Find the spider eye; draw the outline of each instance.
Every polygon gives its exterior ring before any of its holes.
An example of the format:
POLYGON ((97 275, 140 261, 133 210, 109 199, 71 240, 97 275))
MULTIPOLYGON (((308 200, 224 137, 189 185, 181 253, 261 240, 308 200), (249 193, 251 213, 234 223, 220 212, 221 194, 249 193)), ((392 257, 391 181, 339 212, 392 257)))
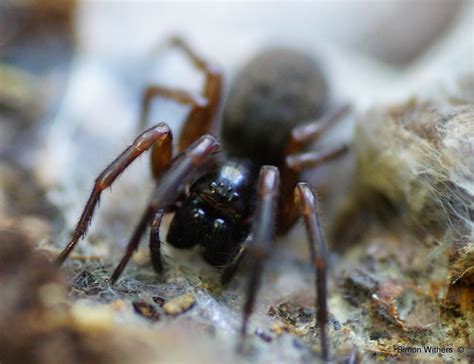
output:
POLYGON ((205 212, 202 209, 198 208, 194 208, 192 211, 193 218, 198 220, 202 220, 205 216, 205 212))
POLYGON ((216 229, 220 229, 225 226, 225 224, 224 220, 223 220, 219 218, 214 221, 214 228, 216 229))
POLYGON ((214 193, 216 192, 217 188, 217 184, 216 182, 212 182, 211 184, 210 182, 209 188, 210 186, 211 193, 215 194, 214 193))

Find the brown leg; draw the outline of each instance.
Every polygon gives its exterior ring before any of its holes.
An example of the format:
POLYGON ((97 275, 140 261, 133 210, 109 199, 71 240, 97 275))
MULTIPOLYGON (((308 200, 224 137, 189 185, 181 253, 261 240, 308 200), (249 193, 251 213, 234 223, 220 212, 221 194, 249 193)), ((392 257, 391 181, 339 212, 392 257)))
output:
POLYGON ((160 274, 163 272, 163 266, 161 254, 161 249, 160 230, 162 219, 164 215, 164 211, 159 209, 155 214, 150 227, 150 238, 149 240, 150 256, 154 270, 160 274))
POLYGON ((149 244, 151 261, 154 269, 160 275, 163 271, 163 265, 161 251, 161 245, 160 232, 161 224, 163 216, 167 213, 175 212, 177 205, 170 206, 166 209, 159 209, 155 214, 151 223, 150 228, 149 244))
POLYGON ((157 182, 161 176, 169 167, 172 161, 173 157, 173 136, 171 132, 166 135, 166 137, 159 143, 155 143, 152 148, 150 153, 151 161, 151 167, 152 175, 157 182))
POLYGON ((150 202, 132 236, 127 246, 126 252, 112 275, 111 280, 112 285, 118 279, 134 252, 138 247, 142 236, 146 228, 153 219, 152 233, 155 232, 158 224, 158 229, 161 222, 161 217, 159 214, 171 208, 176 202, 179 196, 184 179, 194 170, 203 164, 208 156, 217 151, 218 143, 215 138, 209 135, 204 135, 195 142, 184 152, 176 158, 157 184, 151 198, 150 202), (158 216, 159 222, 156 221, 158 216))
POLYGON ((155 211, 152 206, 148 206, 142 216, 131 237, 129 242, 127 246, 126 252, 122 258, 119 264, 114 271, 110 279, 110 283, 114 284, 120 276, 127 264, 129 260, 138 247, 142 236, 150 222, 153 217, 155 211))
POLYGON ((191 115, 202 112, 208 105, 207 99, 199 95, 195 95, 183 90, 173 89, 156 85, 151 85, 146 87, 142 98, 142 103, 140 117, 140 129, 144 129, 149 121, 149 116, 151 103, 155 98, 159 97, 173 100, 181 104, 192 106, 191 115))
POLYGON ((182 50, 191 60, 194 66, 205 73, 206 79, 203 91, 203 95, 208 101, 208 106, 202 114, 200 118, 188 118, 183 127, 178 144, 178 150, 182 151, 196 139, 205 133, 210 131, 214 117, 218 107, 222 90, 222 73, 218 66, 210 63, 201 57, 191 48, 189 44, 179 37, 175 37, 171 39, 171 44, 182 50))
POLYGON ((337 158, 347 153, 348 151, 348 146, 344 144, 321 151, 317 151, 305 153, 290 155, 286 157, 286 165, 291 169, 295 171, 300 171, 304 169, 313 168, 318 166, 323 163, 337 158))
POLYGON ((337 122, 341 120, 343 116, 347 114, 351 109, 350 104, 344 104, 330 111, 317 120, 305 124, 299 125, 292 129, 285 151, 285 155, 297 153, 304 149, 310 142, 313 142, 320 138, 323 133, 337 122))
POLYGON ((299 172, 304 169, 307 168, 315 167, 327 161, 337 158, 347 152, 347 146, 343 145, 326 151, 318 152, 312 152, 286 156, 286 164, 280 167, 282 179, 285 183, 281 189, 281 196, 279 204, 278 225, 277 235, 283 235, 294 225, 298 218, 298 212, 293 197, 293 188, 298 180, 299 172))
POLYGON ((321 331, 320 336, 323 361, 329 362, 329 349, 326 326, 328 322, 327 291, 327 269, 328 253, 327 246, 325 241, 317 208, 317 199, 311 187, 308 183, 298 183, 295 189, 295 197, 296 203, 299 207, 299 210, 304 219, 309 245, 311 260, 316 270, 316 286, 317 298, 316 302, 317 314, 317 321, 321 331))
POLYGON ((181 152, 194 142, 197 138, 210 131, 212 124, 220 99, 222 87, 222 75, 220 70, 214 65, 206 61, 197 55, 185 41, 178 37, 171 38, 169 44, 182 50, 190 59, 194 66, 205 73, 206 79, 204 87, 202 92, 202 96, 192 95, 186 92, 178 90, 173 90, 157 86, 148 87, 145 92, 143 99, 141 117, 141 128, 145 127, 148 120, 149 110, 151 101, 156 97, 162 97, 175 100, 177 102, 193 106, 183 126, 182 130, 178 143, 178 151, 181 152))
POLYGON ((183 152, 175 157, 171 165, 157 184, 153 193, 152 202, 157 208, 162 208, 173 205, 176 200, 183 191, 183 182, 193 171, 202 166, 208 157, 219 152, 219 142, 211 135, 207 134, 202 136, 183 152))
POLYGON ((68 244, 57 258, 57 263, 61 265, 74 248, 77 243, 86 233, 91 221, 96 206, 99 201, 102 191, 111 186, 115 180, 136 158, 155 144, 159 144, 165 140, 171 132, 166 124, 162 123, 146 130, 137 137, 134 142, 99 175, 95 182, 93 189, 74 231, 72 238, 68 244))
POLYGON ((294 204, 293 191, 294 187, 298 181, 299 175, 297 172, 284 165, 279 168, 282 182, 284 181, 280 188, 280 195, 278 207, 277 222, 277 229, 276 234, 279 236, 285 235, 296 222, 298 220, 299 216, 295 202, 294 204))
POLYGON ((293 197, 293 188, 298 180, 300 171, 305 168, 313 167, 337 157, 346 151, 347 146, 340 146, 330 150, 321 152, 307 153, 299 154, 309 143, 315 141, 330 127, 340 120, 346 114, 351 110, 349 104, 344 104, 325 114, 321 119, 295 127, 291 132, 288 141, 284 154, 286 160, 284 165, 280 167, 281 179, 286 182, 282 187, 280 195, 278 221, 278 235, 283 235, 294 225, 298 218, 298 212, 293 197))
POLYGON ((243 319, 241 331, 241 339, 245 337, 247 329, 248 320, 253 310, 255 300, 259 286, 264 263, 268 255, 274 239, 274 229, 277 206, 279 187, 279 172, 277 168, 272 166, 262 166, 258 182, 258 199, 254 223, 252 228, 253 242, 246 251, 249 256, 251 267, 246 294, 246 300, 243 309, 243 319))

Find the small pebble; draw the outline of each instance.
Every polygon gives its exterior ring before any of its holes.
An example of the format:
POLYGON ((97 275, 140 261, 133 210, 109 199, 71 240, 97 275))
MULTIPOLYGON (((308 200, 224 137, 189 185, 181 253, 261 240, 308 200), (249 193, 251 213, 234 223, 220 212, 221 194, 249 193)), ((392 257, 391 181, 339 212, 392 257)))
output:
POLYGON ((278 313, 277 312, 274 306, 271 306, 268 310, 267 312, 269 316, 273 317, 274 316, 278 313))
POLYGON ((298 349, 302 349, 303 347, 303 345, 299 340, 295 339, 293 341, 293 346, 298 349))
POLYGON ((160 318, 160 316, 156 309, 151 305, 143 301, 136 301, 132 303, 134 308, 135 312, 144 317, 153 321, 158 321, 160 318))
POLYGON ((120 299, 118 300, 113 301, 110 305, 114 310, 118 311, 122 311, 124 310, 126 305, 124 301, 120 299))
POLYGON ((169 315, 174 316, 178 315, 190 309, 195 303, 195 298, 193 293, 189 293, 174 298, 163 305, 163 309, 165 313, 169 315))
POLYGON ((273 323, 271 327, 271 331, 275 333, 277 335, 281 335, 283 333, 283 329, 279 324, 275 323, 273 323))
POLYGON ((165 299, 161 297, 157 296, 153 296, 155 297, 152 297, 153 301, 158 305, 161 307, 165 304, 165 299))
POLYGON ((264 332, 262 329, 256 329, 255 332, 256 335, 266 342, 270 342, 272 341, 272 337, 264 332))

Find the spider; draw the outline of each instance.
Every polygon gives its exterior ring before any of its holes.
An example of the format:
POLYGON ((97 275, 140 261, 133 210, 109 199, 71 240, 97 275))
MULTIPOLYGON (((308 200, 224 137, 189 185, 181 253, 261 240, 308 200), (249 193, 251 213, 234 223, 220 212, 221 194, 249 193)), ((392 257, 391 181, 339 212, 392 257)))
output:
POLYGON ((266 51, 252 59, 236 78, 223 111, 221 127, 223 154, 217 138, 209 134, 218 109, 222 88, 222 75, 218 67, 202 58, 181 38, 173 37, 168 44, 181 50, 206 77, 202 94, 196 95, 185 91, 154 85, 147 87, 142 98, 140 125, 142 131, 148 122, 150 105, 154 98, 161 97, 192 106, 174 149, 172 131, 164 122, 143 131, 97 178, 92 191, 69 242, 56 260, 62 264, 78 242, 86 233, 102 191, 111 186, 117 177, 142 153, 151 149, 151 167, 156 186, 148 204, 131 237, 124 255, 111 277, 112 284, 118 279, 139 243, 146 229, 150 226, 149 245, 152 265, 158 274, 163 272, 160 233, 162 217, 167 213, 174 213, 167 235, 167 242, 177 248, 187 249, 200 244, 204 260, 213 266, 221 267, 220 280, 223 285, 230 281, 245 255, 249 258, 250 270, 243 312, 241 338, 245 337, 249 318, 253 310, 264 263, 272 249, 274 234, 283 235, 295 224, 299 215, 303 216, 309 245, 311 262, 315 266, 317 319, 321 332, 320 337, 323 360, 329 360, 329 349, 326 328, 328 320, 327 297, 327 248, 318 214, 317 198, 310 184, 298 181, 301 171, 337 157, 348 151, 346 145, 339 145, 320 152, 303 152, 309 143, 318 139, 325 130, 349 110, 348 105, 343 105, 321 116, 328 105, 328 87, 316 62, 306 54, 291 49, 275 49, 266 51))

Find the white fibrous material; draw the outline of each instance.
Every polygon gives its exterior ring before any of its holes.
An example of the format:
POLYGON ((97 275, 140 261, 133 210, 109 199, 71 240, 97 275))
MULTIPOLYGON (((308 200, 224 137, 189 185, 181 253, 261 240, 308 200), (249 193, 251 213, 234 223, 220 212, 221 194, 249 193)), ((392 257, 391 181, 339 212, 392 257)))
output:
POLYGON ((354 146, 358 162, 358 190, 372 191, 383 196, 394 206, 407 224, 418 232, 426 233, 435 239, 431 241, 448 241, 461 237, 468 237, 471 242, 474 238, 474 104, 432 101, 423 101, 412 99, 404 104, 387 108, 378 108, 372 110, 357 122, 355 131, 354 146))

